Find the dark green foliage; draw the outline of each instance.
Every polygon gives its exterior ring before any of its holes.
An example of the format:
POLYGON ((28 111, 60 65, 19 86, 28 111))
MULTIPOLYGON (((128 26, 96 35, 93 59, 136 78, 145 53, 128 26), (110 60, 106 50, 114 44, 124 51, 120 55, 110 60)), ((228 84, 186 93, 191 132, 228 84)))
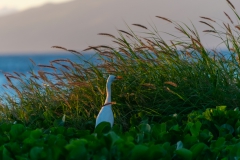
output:
POLYGON ((0 147, 0 159, 6 160, 11 159, 53 160, 64 159, 70 160, 87 159, 130 159, 134 160, 143 159, 189 159, 187 160, 196 159, 222 159, 222 158, 233 159, 240 158, 240 151, 239 126, 240 112, 238 109, 234 110, 227 110, 226 107, 221 106, 214 109, 207 109, 203 112, 193 112, 187 115, 188 119, 184 121, 177 117, 182 115, 168 116, 160 123, 148 123, 145 118, 141 120, 139 124, 131 126, 128 131, 123 132, 118 125, 111 129, 109 123, 100 123, 94 132, 87 130, 79 130, 72 128, 60 127, 52 127, 45 131, 41 129, 31 129, 20 124, 8 124, 4 123, 0 125, 0 132, 1 136, 0 147), (215 122, 219 119, 218 115, 221 115, 222 119, 227 119, 230 115, 232 118, 231 124, 227 121, 223 121, 215 122))

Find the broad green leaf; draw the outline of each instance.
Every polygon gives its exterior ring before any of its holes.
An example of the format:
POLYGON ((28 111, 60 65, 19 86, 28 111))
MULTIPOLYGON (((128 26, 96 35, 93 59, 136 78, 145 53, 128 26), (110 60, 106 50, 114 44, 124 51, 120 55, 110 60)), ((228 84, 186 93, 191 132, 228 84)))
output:
POLYGON ((28 155, 26 156, 22 155, 20 156, 19 155, 15 156, 16 158, 16 160, 29 160, 28 155))
POLYGON ((43 147, 33 147, 30 151, 30 157, 32 160, 36 160, 41 159, 41 155, 43 151, 43 147))
POLYGON ((148 147, 143 145, 136 145, 132 150, 131 158, 129 159, 133 160, 146 159, 143 157, 146 157, 146 152, 147 154, 148 147))
POLYGON ((30 134, 32 138, 36 139, 40 138, 40 137, 42 134, 42 130, 40 129, 36 129, 30 132, 32 133, 30 134))
POLYGON ((138 133, 136 138, 136 142, 139 144, 144 142, 144 133, 138 133))
POLYGON ((207 147, 206 144, 202 143, 198 143, 194 145, 190 148, 190 152, 191 150, 193 154, 191 155, 193 155, 193 159, 195 159, 199 156, 202 156, 200 155, 204 149, 205 148, 207 147))
POLYGON ((185 148, 189 148, 193 145, 197 143, 196 142, 198 141, 198 138, 194 136, 189 135, 191 134, 186 134, 183 139, 183 143, 185 148))
POLYGON ((75 160, 80 159, 87 159, 88 156, 87 151, 85 147, 85 146, 88 142, 87 140, 83 139, 79 139, 77 140, 73 140, 67 145, 65 147, 69 152, 68 159, 75 159, 73 160, 77 159, 75 160))
POLYGON ((164 159, 162 158, 167 159, 171 159, 170 155, 168 150, 165 150, 159 143, 158 145, 154 145, 150 147, 149 148, 147 152, 148 156, 147 158, 150 159, 164 159))
POLYGON ((11 156, 10 152, 4 147, 3 148, 3 154, 2 152, 3 156, 2 158, 4 159, 2 160, 14 160, 11 156))
POLYGON ((24 132, 25 128, 22 124, 15 124, 11 126, 10 134, 13 139, 17 138, 19 136, 24 132))
POLYGON ((185 129, 184 127, 184 132, 186 132, 190 131, 190 127, 191 129, 194 124, 193 122, 187 122, 185 129))
POLYGON ((180 131, 179 126, 178 124, 173 126, 169 129, 171 130, 178 131, 180 131))
POLYGON ((108 136, 111 140, 111 145, 115 145, 113 144, 120 139, 122 139, 114 132, 111 131, 107 133, 106 136, 108 136))
POLYGON ((94 132, 98 134, 103 134, 109 132, 111 130, 111 126, 109 122, 101 122, 101 123, 96 126, 98 127, 96 127, 94 132))
POLYGON ((167 129, 166 123, 161 123, 160 126, 160 133, 165 133, 167 131, 166 127, 167 129))
POLYGON ((212 142, 210 146, 211 151, 216 152, 217 152, 221 151, 224 147, 224 145, 226 142, 224 137, 219 137, 217 140, 212 142))
POLYGON ((34 138, 30 137, 28 138, 27 138, 22 142, 25 144, 32 146, 34 146, 35 142, 36 142, 34 138))
POLYGON ((234 145, 233 145, 227 147, 232 147, 229 149, 230 153, 230 158, 233 159, 240 159, 240 142, 234 145))
POLYGON ((220 127, 226 129, 229 131, 230 135, 231 134, 234 132, 234 128, 230 125, 228 124, 224 124, 220 127))
POLYGON ((203 114, 206 119, 210 121, 212 121, 212 114, 214 110, 215 109, 209 108, 207 108, 205 112, 203 114))
POLYGON ((2 123, 0 127, 3 132, 9 132, 11 128, 11 124, 3 123, 3 125, 2 123))
POLYGON ((227 107, 228 106, 218 106, 215 108, 219 111, 225 111, 227 107))
POLYGON ((194 124, 190 129, 191 134, 194 136, 198 137, 200 130, 201 126, 202 126, 201 122, 198 121, 195 123, 194 124))
POLYGON ((210 142, 213 138, 214 136, 213 135, 209 130, 205 129, 201 131, 200 131, 199 135, 199 139, 202 141, 210 142))
POLYGON ((151 131, 151 126, 148 124, 147 124, 143 123, 145 124, 140 124, 139 127, 141 132, 146 133, 150 133, 151 131))
POLYGON ((71 137, 75 135, 76 133, 76 129, 74 128, 68 128, 66 132, 66 136, 69 137, 71 137))
POLYGON ((160 139, 163 135, 164 134, 166 133, 167 129, 166 130, 167 126, 166 128, 166 123, 160 123, 162 124, 157 124, 153 125, 152 130, 152 136, 156 139, 160 139))
POLYGON ((189 150, 184 148, 182 148, 180 149, 175 151, 176 155, 180 158, 184 160, 191 160, 193 155, 192 156, 192 151, 189 150))
POLYGON ((5 145, 6 149, 10 152, 15 155, 18 154, 20 153, 18 152, 21 152, 20 144, 16 142, 10 142, 6 144, 5 145))

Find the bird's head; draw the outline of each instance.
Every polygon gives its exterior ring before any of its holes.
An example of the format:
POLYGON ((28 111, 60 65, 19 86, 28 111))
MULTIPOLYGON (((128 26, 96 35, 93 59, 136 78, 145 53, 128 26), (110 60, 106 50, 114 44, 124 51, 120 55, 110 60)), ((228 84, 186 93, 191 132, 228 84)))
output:
POLYGON ((113 81, 122 79, 122 77, 113 75, 109 75, 108 80, 107 79, 108 83, 112 83, 113 81))

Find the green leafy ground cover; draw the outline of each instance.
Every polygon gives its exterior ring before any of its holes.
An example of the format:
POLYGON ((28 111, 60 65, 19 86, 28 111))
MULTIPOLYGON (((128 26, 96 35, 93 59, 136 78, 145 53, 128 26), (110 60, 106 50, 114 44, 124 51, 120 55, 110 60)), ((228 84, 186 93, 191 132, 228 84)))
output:
POLYGON ((86 159, 131 159, 135 160, 144 159, 182 159, 186 160, 195 159, 240 159, 240 112, 237 107, 235 110, 227 110, 225 106, 219 106, 214 109, 208 109, 203 112, 194 111, 185 117, 176 115, 172 116, 166 116, 160 123, 149 123, 146 117, 141 114, 133 116, 131 121, 132 125, 127 131, 123 132, 121 127, 115 125, 111 130, 109 123, 105 122, 101 123, 92 133, 90 130, 78 130, 75 128, 67 128, 63 126, 52 127, 48 129, 31 129, 21 124, 4 124, 0 125, 0 156, 3 159, 11 159, 24 160, 28 159, 37 160, 47 160, 67 159, 71 160, 86 159), (134 124, 138 118, 138 124, 134 124))
POLYGON ((220 39, 226 48, 227 56, 220 50, 211 50, 203 45, 197 30, 193 25, 188 27, 185 23, 180 24, 164 17, 156 16, 160 19, 172 24, 183 35, 179 37, 169 34, 174 38, 170 41, 164 41, 154 25, 151 30, 141 24, 132 24, 142 30, 145 36, 135 34, 134 30, 119 30, 119 37, 106 33, 100 33, 100 35, 111 37, 115 46, 91 46, 84 51, 93 50, 97 53, 95 58, 100 59, 101 63, 97 64, 81 60, 81 53, 58 46, 53 47, 77 54, 81 63, 74 63, 67 59, 59 59, 51 61, 49 65, 39 65, 45 68, 52 69, 52 73, 40 70, 36 73, 31 71, 28 79, 21 73, 5 74, 9 84, 4 86, 16 92, 15 97, 6 94, 1 96, 0 107, 0 158, 7 159, 122 159, 239 159, 240 154, 239 147, 239 138, 240 126, 239 117, 240 95, 240 31, 240 17, 232 3, 228 0, 226 1, 235 15, 234 22, 226 13, 222 14, 227 17, 228 22, 216 21, 207 17, 201 17, 200 23, 206 25, 204 32, 220 39), (103 123, 94 131, 95 125, 95 119, 106 97, 105 84, 109 73, 120 76, 124 78, 112 85, 112 95, 114 116, 114 127, 110 130, 109 124, 103 123), (16 86, 11 80, 18 80, 20 85, 16 86))

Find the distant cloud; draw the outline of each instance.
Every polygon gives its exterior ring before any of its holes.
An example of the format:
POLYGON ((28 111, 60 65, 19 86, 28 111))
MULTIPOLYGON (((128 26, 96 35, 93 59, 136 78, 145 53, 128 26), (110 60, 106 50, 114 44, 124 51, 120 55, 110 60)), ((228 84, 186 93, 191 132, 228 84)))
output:
POLYGON ((3 7, 0 7, 0 16, 2 16, 13 13, 19 11, 15 8, 3 7))

